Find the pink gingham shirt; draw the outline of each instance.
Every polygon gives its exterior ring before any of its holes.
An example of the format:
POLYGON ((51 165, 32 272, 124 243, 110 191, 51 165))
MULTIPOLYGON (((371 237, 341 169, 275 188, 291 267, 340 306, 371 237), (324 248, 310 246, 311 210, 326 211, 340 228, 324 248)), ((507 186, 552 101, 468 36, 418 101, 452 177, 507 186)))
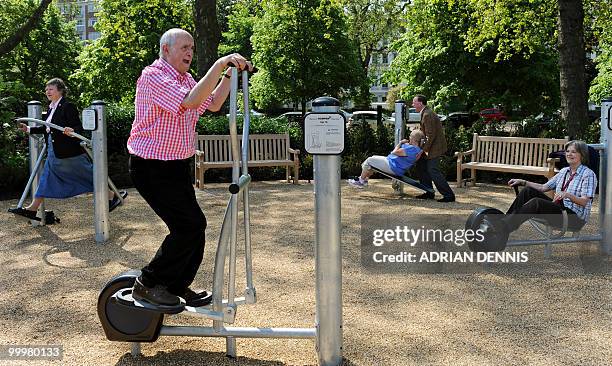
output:
POLYGON ((154 63, 144 69, 137 82, 135 105, 135 117, 127 144, 128 151, 133 154, 145 159, 170 160, 177 160, 189 158, 195 154, 194 131, 199 117, 208 107, 212 101, 212 94, 196 109, 188 109, 180 105, 185 97, 197 83, 189 73, 181 74, 163 59, 157 59, 154 63))

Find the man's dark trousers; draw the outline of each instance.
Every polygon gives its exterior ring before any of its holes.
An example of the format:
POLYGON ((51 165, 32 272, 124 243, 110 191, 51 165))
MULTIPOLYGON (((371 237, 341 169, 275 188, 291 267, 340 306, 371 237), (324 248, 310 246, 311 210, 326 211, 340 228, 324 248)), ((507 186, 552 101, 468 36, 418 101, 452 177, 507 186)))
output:
POLYGON ((166 224, 170 232, 165 238, 156 254, 149 264, 142 269, 142 281, 145 286, 151 287, 157 284, 167 286, 170 292, 176 294, 182 294, 193 281, 196 275, 203 258, 205 242, 206 219, 197 202, 189 171, 189 159, 166 161, 140 158, 132 155, 130 159, 130 175, 137 190, 154 211, 166 224))
POLYGON ((417 167, 420 182, 425 186, 433 189, 433 185, 434 183, 437 189, 444 198, 455 198, 454 193, 439 168, 440 157, 431 159, 427 159, 424 157, 417 161, 417 167))

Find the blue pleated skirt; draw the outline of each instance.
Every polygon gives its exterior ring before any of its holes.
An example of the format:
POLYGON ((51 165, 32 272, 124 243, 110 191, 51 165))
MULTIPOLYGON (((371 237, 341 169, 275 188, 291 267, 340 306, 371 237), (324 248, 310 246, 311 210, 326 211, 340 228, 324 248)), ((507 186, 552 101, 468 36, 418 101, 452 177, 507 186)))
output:
POLYGON ((66 198, 76 196, 83 193, 93 192, 93 164, 85 153, 74 157, 59 159, 55 156, 50 135, 47 144, 47 156, 37 191, 35 197, 54 198, 66 198))

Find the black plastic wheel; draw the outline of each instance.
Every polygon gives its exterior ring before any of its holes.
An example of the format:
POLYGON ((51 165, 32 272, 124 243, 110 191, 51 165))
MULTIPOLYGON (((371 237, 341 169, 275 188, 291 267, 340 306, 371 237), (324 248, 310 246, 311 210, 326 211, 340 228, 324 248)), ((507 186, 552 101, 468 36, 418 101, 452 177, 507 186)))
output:
MULTIPOLYGON (((483 240, 479 240, 480 236, 476 235, 474 240, 468 241, 468 247, 475 252, 491 252, 502 251, 505 249, 508 238, 508 233, 498 231, 493 233, 489 233, 484 236, 483 240)), ((465 226, 466 230, 470 229, 475 232, 479 229, 483 219, 484 219, 485 215, 495 219, 495 215, 503 215, 503 212, 495 208, 487 207, 482 207, 474 210, 467 220, 465 226)))

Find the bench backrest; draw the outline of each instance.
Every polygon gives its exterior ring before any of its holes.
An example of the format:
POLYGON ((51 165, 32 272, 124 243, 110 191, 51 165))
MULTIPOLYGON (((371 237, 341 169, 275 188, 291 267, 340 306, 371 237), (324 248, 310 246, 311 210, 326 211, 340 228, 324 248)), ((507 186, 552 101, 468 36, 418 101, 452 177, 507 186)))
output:
POLYGON ((569 139, 530 138, 514 137, 482 136, 474 134, 473 142, 474 156, 473 161, 485 163, 495 163, 511 165, 546 167, 549 153, 562 150, 569 139))
MULTIPOLYGON (((289 149, 289 134, 254 134, 249 136, 249 152, 248 161, 274 160, 290 160, 289 149)), ((204 152, 203 157, 205 162, 232 162, 231 144, 230 135, 198 135, 197 140, 197 150, 204 152)), ((241 145, 242 136, 238 134, 238 139, 241 145)))

